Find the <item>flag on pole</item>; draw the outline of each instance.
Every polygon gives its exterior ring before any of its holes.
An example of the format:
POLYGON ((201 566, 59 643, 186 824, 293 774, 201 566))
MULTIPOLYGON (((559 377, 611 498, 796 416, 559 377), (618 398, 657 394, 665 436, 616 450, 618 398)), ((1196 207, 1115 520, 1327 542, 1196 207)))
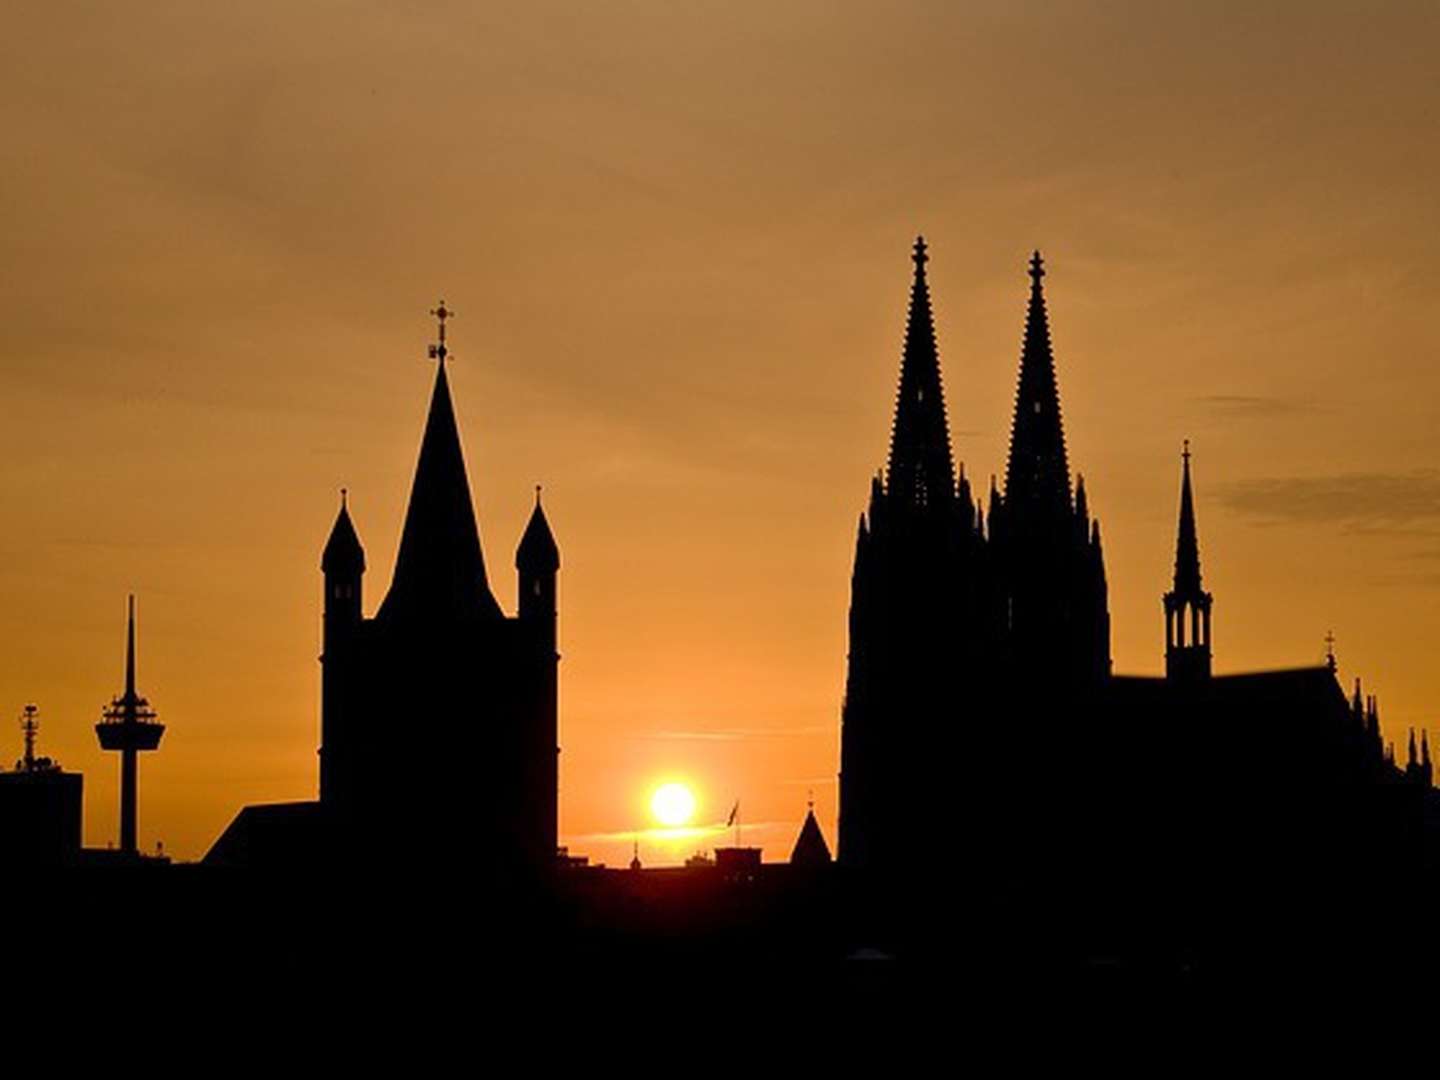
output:
POLYGON ((731 811, 728 819, 726 823, 727 828, 735 825, 738 817, 739 805, 739 800, 737 799, 731 811))

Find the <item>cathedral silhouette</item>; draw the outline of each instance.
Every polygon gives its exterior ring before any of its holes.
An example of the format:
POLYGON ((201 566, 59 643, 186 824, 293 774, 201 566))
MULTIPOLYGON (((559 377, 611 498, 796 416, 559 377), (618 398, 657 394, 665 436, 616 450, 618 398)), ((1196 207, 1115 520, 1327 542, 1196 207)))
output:
POLYGON ((842 718, 838 860, 842 868, 894 882, 946 878, 933 856, 948 835, 959 835, 967 889, 988 888, 998 900, 1059 888, 1093 924, 1128 911, 1132 924, 1150 916, 1133 907, 1142 895, 1166 913, 1191 912, 1208 897, 1212 917, 1240 882, 1273 899, 1364 871, 1384 881, 1430 857, 1417 832, 1434 811, 1427 738, 1411 739, 1404 772, 1381 742, 1375 700, 1345 699, 1331 655, 1324 664, 1236 675, 1213 674, 1212 595, 1203 589, 1190 446, 1183 443, 1173 583, 1162 596, 1166 674, 1160 678, 1112 674, 1104 550, 1083 477, 1071 483, 1039 251, 1034 253, 1004 487, 980 499, 952 456, 926 269, 927 245, 918 239, 888 463, 873 480, 856 541, 849 619, 850 646, 842 718))

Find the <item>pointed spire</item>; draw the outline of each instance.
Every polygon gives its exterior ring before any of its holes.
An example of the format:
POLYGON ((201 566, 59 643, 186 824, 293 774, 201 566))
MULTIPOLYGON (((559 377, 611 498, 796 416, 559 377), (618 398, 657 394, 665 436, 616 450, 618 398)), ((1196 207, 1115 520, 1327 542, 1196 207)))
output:
POLYGON ((1005 501, 1013 514, 1021 515, 1037 528, 1056 525, 1071 509, 1071 489, 1056 375, 1042 283, 1045 273, 1041 256, 1037 249, 1028 265, 1031 285, 1016 397, 1005 485, 1005 501))
POLYGON ((912 257, 915 266, 885 488, 892 499, 917 507, 945 505, 955 496, 955 478, 928 285, 925 268, 929 258, 923 237, 917 237, 912 257))
POLYGON ((136 699, 136 689, 135 604, 134 594, 130 594, 128 598, 127 638, 125 677, 125 701, 131 701, 136 699))
POLYGON ((789 860, 791 865, 813 867, 827 865, 832 862, 832 856, 814 814, 812 799, 789 860))
POLYGON ((1194 597, 1202 593, 1198 539, 1193 498, 1190 463, 1191 454, 1188 439, 1183 442, 1182 459, 1182 483, 1173 590, 1177 596, 1194 597))
POLYGON ((341 506, 322 554, 321 568, 323 573, 345 575, 363 573, 366 567, 364 551, 348 511, 347 490, 341 488, 341 506))
POLYGON ((445 365, 439 364, 390 590, 379 611, 378 618, 413 617, 469 620, 501 618, 500 610, 490 590, 445 365))
POLYGON ((541 487, 537 484, 534 508, 517 550, 516 557, 517 570, 533 574, 550 574, 556 572, 560 565, 559 550, 543 510, 541 499, 541 487))
POLYGON ((1431 767, 1431 763, 1429 754, 1427 733, 1422 729, 1421 734, 1420 761, 1422 768, 1428 769, 1431 767))
POLYGON ((1407 766, 1413 767, 1418 765, 1417 752, 1417 747, 1414 728, 1412 726, 1408 731, 1407 766))

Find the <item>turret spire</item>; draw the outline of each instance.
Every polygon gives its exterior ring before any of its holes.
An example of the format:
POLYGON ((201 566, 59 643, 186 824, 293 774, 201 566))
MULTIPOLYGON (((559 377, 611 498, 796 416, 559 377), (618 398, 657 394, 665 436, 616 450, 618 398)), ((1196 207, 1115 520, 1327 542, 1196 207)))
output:
POLYGON ((926 271, 929 258, 923 237, 917 237, 913 250, 914 274, 886 481, 887 494, 902 504, 920 507, 943 505, 955 496, 955 477, 926 271))
POLYGON ((1005 501, 1008 512, 1017 520, 1026 519, 1039 528, 1056 527, 1071 510, 1070 481, 1055 368, 1042 283, 1045 272, 1041 255, 1037 249, 1029 262, 1031 285, 1005 483, 1005 501))
POLYGON ((1182 458, 1182 484, 1173 589, 1178 594, 1196 595, 1201 592, 1201 575, 1197 531, 1192 489, 1190 461, 1191 457, 1190 444, 1187 438, 1183 443, 1182 458))
POLYGON ((1191 454, 1188 438, 1182 447, 1182 482, 1173 587, 1164 597, 1167 625, 1167 674, 1172 678, 1204 678, 1211 674, 1211 619, 1212 597, 1202 588, 1190 464, 1191 454))

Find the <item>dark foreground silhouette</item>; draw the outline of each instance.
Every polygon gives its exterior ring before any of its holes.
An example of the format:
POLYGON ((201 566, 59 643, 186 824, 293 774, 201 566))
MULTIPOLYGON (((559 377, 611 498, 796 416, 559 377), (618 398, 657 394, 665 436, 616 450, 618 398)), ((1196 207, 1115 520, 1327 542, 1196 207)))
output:
MULTIPOLYGON (((79 850, 79 777, 36 767, 0 775, 0 833, 14 853, 0 908, 32 928, 17 952, 82 952, 96 918, 133 958, 263 980, 288 963, 308 971, 426 972, 502 962, 600 965, 681 960, 730 967, 773 961, 901 961, 907 970, 973 987, 1290 984, 1415 976, 1432 960, 1428 935, 1387 936, 1395 911, 1424 911, 1434 899, 1440 817, 1425 734, 1410 740, 1404 769, 1382 741, 1376 700, 1341 690, 1334 663, 1246 674, 1213 673, 1212 596, 1203 589, 1191 451, 1183 449, 1174 578, 1163 598, 1165 677, 1112 673, 1105 555, 1083 479, 1071 485, 1039 253, 1034 258, 1004 493, 992 478, 984 504, 952 457, 926 271, 928 251, 918 242, 890 453, 859 524, 852 584, 836 861, 812 812, 787 863, 765 864, 749 849, 722 849, 709 864, 661 869, 595 867, 557 855, 558 547, 538 497, 516 554, 519 612, 506 617, 490 590, 447 376, 443 302, 434 386, 393 579, 373 618, 363 615, 364 552, 345 498, 321 560, 325 591, 319 800, 243 808, 200 864, 178 865, 136 854, 133 775, 120 852, 79 850), (423 723, 447 749, 419 764, 395 761, 396 724, 423 723)), ((134 690, 133 641, 126 690, 115 724, 145 706, 134 690)))

